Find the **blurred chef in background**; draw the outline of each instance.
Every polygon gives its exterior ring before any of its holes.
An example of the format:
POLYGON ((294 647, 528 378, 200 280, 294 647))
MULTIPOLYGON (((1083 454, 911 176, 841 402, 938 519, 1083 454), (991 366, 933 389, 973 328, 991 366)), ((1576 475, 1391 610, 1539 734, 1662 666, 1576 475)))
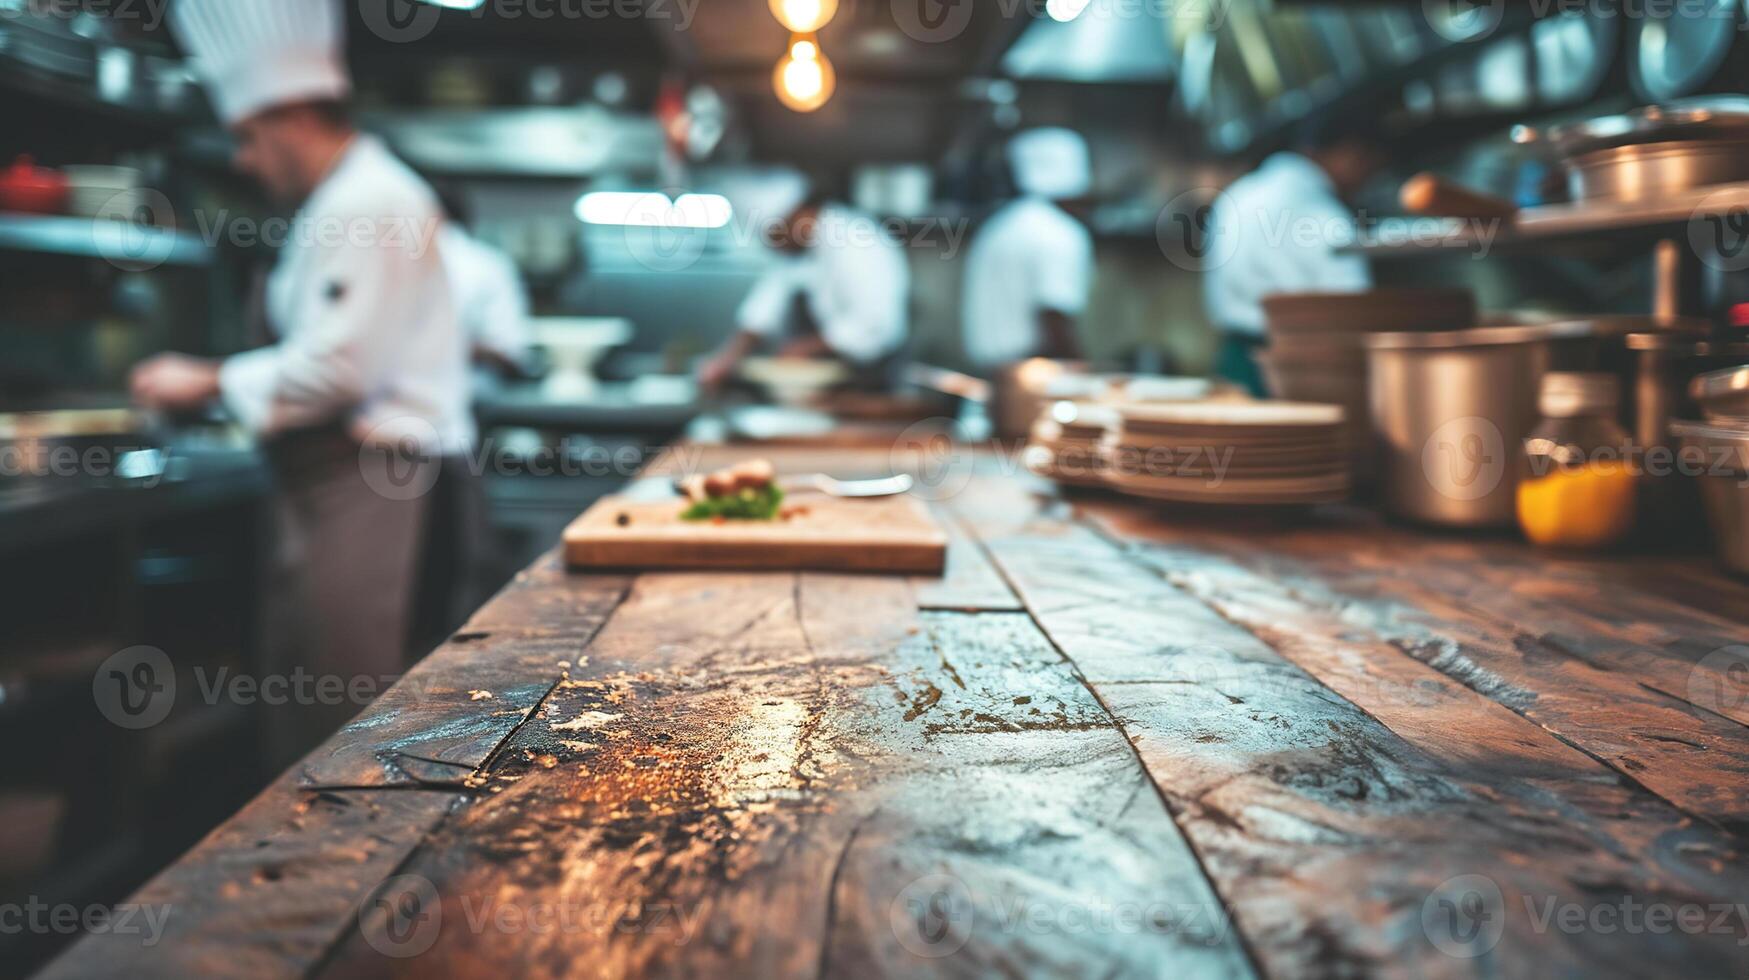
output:
MULTIPOLYGON (((216 398, 261 441, 276 478, 281 554, 271 615, 277 669, 345 679, 393 677, 403 668, 429 491, 445 457, 466 454, 473 440, 464 343, 437 237, 443 216, 432 190, 376 139, 356 132, 344 107, 352 86, 343 61, 343 14, 337 0, 178 0, 171 23, 237 144, 235 166, 297 212, 267 289, 267 314, 278 343, 216 362, 165 353, 136 367, 131 383, 136 400, 150 407, 187 411, 216 398)), ((297 757, 362 707, 342 700, 288 708, 269 719, 272 751, 281 761, 297 757)))
POLYGON ((1094 249, 1091 233, 1061 203, 1086 196, 1091 186, 1089 148, 1078 133, 1064 128, 1040 128, 1018 134, 1009 145, 1008 158, 1020 196, 990 217, 976 235, 967 260, 963 311, 965 347, 973 364, 984 373, 1035 356, 1077 360, 1082 355, 1076 325, 1087 304, 1093 275, 1094 249))
POLYGON ((1371 272, 1364 257, 1338 251, 1355 239, 1355 213, 1348 202, 1384 162, 1383 154, 1364 129, 1368 113, 1345 113, 1341 119, 1325 120, 1302 135, 1300 152, 1276 152, 1255 170, 1233 182, 1216 200, 1204 254, 1231 257, 1210 267, 1205 275, 1205 301, 1208 317, 1224 337, 1215 365, 1217 374, 1262 395, 1265 389, 1253 353, 1266 342, 1262 298, 1275 293, 1364 291, 1372 286, 1371 272))
POLYGON ((493 390, 503 381, 527 379, 531 374, 531 352, 530 303, 525 283, 513 259, 503 250, 475 236, 473 215, 459 187, 439 185, 435 187, 447 220, 440 234, 441 253, 450 281, 454 306, 469 348, 476 393, 493 390))
POLYGON ((755 284, 737 311, 737 332, 699 370, 699 381, 714 390, 733 378, 739 363, 765 343, 776 343, 778 356, 840 359, 847 364, 863 387, 887 388, 908 338, 909 270, 903 250, 873 216, 832 199, 827 192, 817 186, 766 230, 766 243, 779 254, 775 263, 755 284))

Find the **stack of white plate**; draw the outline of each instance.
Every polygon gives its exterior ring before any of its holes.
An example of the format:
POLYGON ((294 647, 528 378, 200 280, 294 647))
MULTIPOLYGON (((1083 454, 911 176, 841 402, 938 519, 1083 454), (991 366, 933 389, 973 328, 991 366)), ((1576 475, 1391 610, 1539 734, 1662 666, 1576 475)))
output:
POLYGON ((1279 401, 1204 401, 1187 403, 1129 405, 1120 410, 1120 420, 1102 443, 1103 475, 1107 485, 1128 494, 1156 499, 1198 504, 1295 505, 1333 502, 1347 498, 1351 487, 1351 465, 1341 406, 1279 401))
POLYGON ((1033 425, 1022 459, 1027 468, 1037 474, 1064 484, 1093 487, 1104 487, 1102 443, 1106 435, 1119 421, 1118 411, 1110 406, 1088 401, 1058 401, 1048 407, 1033 425))

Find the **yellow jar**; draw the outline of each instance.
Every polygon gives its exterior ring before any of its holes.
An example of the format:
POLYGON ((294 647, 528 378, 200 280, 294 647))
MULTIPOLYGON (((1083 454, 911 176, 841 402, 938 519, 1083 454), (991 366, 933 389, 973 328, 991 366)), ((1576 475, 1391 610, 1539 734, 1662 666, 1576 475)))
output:
POLYGON ((1530 476, 1519 484, 1517 495, 1518 520, 1527 538, 1538 545, 1575 548, 1601 548, 1620 542, 1632 529, 1635 523, 1638 474, 1628 463, 1620 460, 1591 461, 1572 468, 1560 467, 1540 477, 1530 476))
POLYGON ((1519 523, 1527 538, 1538 545, 1584 549, 1604 548, 1622 541, 1634 529, 1639 473, 1632 463, 1631 438, 1615 419, 1618 387, 1613 375, 1552 373, 1544 378, 1538 402, 1543 419, 1525 441, 1516 501, 1519 523))

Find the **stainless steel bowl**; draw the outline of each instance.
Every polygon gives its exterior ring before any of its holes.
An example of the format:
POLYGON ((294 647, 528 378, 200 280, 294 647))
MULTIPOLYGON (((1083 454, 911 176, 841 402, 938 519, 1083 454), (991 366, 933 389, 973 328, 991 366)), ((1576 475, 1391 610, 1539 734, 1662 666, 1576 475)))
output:
POLYGON ((1701 374, 1692 381, 1689 392, 1707 420, 1749 421, 1749 365, 1701 374))
POLYGON ((1724 566, 1740 575, 1749 575, 1749 424, 1721 425, 1693 422, 1679 422, 1672 425, 1672 432, 1681 440, 1685 462, 1701 469, 1697 480, 1711 527, 1715 551, 1724 566))

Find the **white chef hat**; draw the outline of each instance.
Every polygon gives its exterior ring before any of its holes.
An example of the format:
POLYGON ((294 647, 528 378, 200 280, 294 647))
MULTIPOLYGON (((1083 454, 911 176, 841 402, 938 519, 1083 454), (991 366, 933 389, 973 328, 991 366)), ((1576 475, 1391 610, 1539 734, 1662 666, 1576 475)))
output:
POLYGON ((344 33, 343 15, 335 0, 177 0, 171 12, 173 26, 222 120, 229 126, 266 109, 293 103, 345 98, 351 92, 351 81, 343 59, 344 33))
POLYGON ((1091 183, 1091 168, 1089 151, 1085 140, 1073 130, 1057 127, 1030 129, 1017 135, 1009 144, 1008 157, 1020 190, 1024 193, 1052 199, 1080 198, 1089 191, 1091 183))

